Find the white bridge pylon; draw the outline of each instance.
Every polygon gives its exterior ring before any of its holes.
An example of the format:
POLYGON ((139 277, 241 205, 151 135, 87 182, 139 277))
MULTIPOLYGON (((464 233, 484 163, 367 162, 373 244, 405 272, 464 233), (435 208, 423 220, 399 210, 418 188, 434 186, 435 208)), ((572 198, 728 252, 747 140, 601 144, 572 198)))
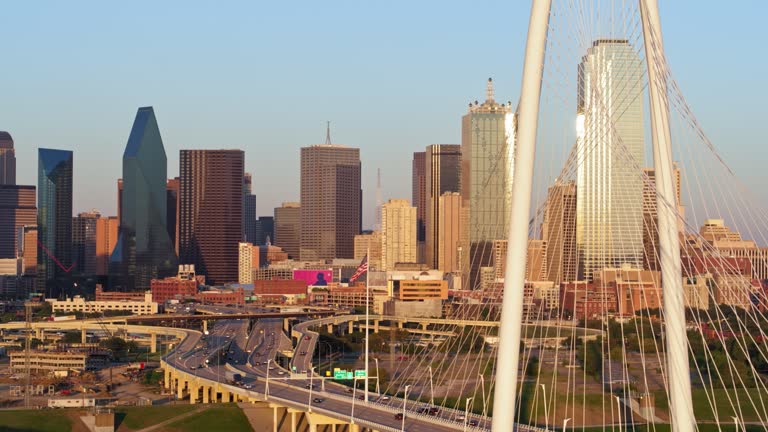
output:
MULTIPOLYGON (((508 237, 508 245, 498 351, 492 427, 493 432, 508 432, 513 430, 516 416, 518 372, 519 365, 529 218, 531 207, 533 176, 544 63, 551 6, 551 0, 533 0, 526 47, 520 101, 518 109, 518 133, 508 237)), ((642 26, 648 76, 654 167, 656 171, 659 243, 661 265, 666 338, 666 356, 672 430, 676 432, 691 432, 696 429, 692 405, 681 266, 679 238, 677 234, 677 217, 669 203, 675 202, 668 100, 666 78, 662 68, 664 60, 660 21, 657 0, 637 0, 642 19, 642 26)))

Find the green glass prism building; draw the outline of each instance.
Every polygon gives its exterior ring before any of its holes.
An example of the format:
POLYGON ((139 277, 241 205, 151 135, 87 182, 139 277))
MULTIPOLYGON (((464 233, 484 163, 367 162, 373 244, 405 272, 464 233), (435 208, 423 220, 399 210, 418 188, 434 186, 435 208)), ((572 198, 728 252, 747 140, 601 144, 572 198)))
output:
POLYGON ((118 241, 110 259, 110 284, 113 288, 125 291, 139 291, 149 289, 151 279, 164 277, 176 273, 177 259, 173 244, 167 230, 167 199, 166 195, 167 173, 167 159, 156 118, 152 107, 143 107, 138 110, 123 156, 123 187, 120 212, 121 216, 118 241))
POLYGON ((40 148, 38 152, 38 249, 37 290, 51 297, 57 297, 69 285, 66 281, 68 273, 71 269, 73 177, 73 152, 64 150, 40 148))

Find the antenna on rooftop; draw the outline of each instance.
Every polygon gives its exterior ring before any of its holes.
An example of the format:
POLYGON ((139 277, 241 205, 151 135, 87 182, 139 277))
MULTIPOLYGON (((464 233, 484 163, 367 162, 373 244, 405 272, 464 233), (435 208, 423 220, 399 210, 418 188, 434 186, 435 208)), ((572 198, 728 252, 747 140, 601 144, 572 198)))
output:
POLYGON ((331 145, 330 130, 330 121, 327 121, 327 129, 326 140, 325 144, 327 145, 331 145))

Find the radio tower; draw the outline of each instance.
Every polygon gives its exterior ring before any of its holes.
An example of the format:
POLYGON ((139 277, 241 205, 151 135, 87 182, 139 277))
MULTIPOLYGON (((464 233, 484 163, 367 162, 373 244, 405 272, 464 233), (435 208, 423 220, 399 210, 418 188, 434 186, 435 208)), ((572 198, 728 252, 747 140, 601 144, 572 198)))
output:
POLYGON ((376 199, 376 207, 375 224, 374 228, 376 232, 381 230, 381 208, 382 204, 381 183, 381 172, 379 167, 377 170, 377 176, 376 199))

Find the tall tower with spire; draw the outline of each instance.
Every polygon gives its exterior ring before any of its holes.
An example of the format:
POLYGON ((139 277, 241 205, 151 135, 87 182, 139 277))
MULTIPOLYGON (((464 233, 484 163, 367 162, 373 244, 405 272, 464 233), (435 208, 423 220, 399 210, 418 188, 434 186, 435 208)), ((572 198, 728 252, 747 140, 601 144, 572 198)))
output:
POLYGON ((464 220, 462 233, 464 237, 461 270, 469 278, 465 280, 470 289, 480 289, 480 275, 484 267, 492 267, 493 241, 506 239, 511 201, 512 182, 514 166, 515 116, 511 103, 501 104, 495 100, 493 82, 489 77, 486 87, 486 100, 481 104, 476 101, 470 103, 468 112, 462 119, 461 170, 461 187, 462 211, 464 220))
POLYGON ((361 168, 359 149, 337 144, 332 144, 330 136, 330 121, 327 125, 325 144, 301 148, 301 196, 300 211, 301 221, 300 256, 301 260, 312 260, 354 257, 354 236, 361 232, 362 209, 361 168))

